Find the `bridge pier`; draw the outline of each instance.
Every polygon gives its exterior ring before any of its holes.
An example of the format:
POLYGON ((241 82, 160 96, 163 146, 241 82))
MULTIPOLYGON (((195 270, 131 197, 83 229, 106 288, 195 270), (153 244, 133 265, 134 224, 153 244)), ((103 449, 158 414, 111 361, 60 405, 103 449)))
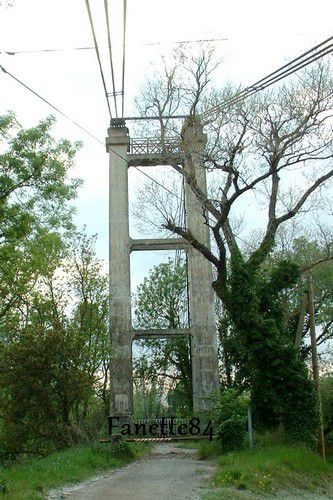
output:
POLYGON ((132 352, 131 298, 130 277, 130 248, 129 225, 128 194, 128 172, 127 151, 129 143, 128 129, 124 126, 108 128, 107 149, 109 153, 109 258, 110 326, 111 356, 112 364, 110 372, 110 415, 115 416, 128 417, 133 414, 132 352))
MULTIPOLYGON (((211 285, 213 279, 211 265, 202 255, 181 238, 150 240, 130 240, 129 233, 128 191, 128 167, 132 165, 155 165, 168 164, 167 159, 163 159, 157 147, 151 152, 148 146, 143 153, 130 151, 130 141, 127 129, 124 122, 119 121, 109 128, 106 142, 110 167, 109 196, 110 200, 109 211, 110 305, 110 331, 112 367, 110 373, 110 415, 128 419, 133 415, 132 342, 135 338, 164 337, 168 335, 191 335, 192 372, 193 384, 193 408, 195 413, 205 410, 210 406, 207 399, 218 387, 217 335, 216 331, 214 305, 214 295, 211 285), (131 327, 130 253, 133 250, 155 249, 185 248, 188 254, 189 298, 190 325, 188 329, 177 331, 159 331, 136 332, 131 327)), ((190 187, 186 183, 185 200, 187 216, 187 224, 197 239, 209 247, 209 229, 204 223, 202 208, 190 187)), ((200 153, 205 136, 202 136, 198 144, 199 149, 197 154, 192 154, 198 186, 206 193, 206 181, 205 170, 200 167, 200 153)), ((184 170, 192 168, 186 159, 182 160, 176 150, 173 160, 183 164, 184 170)))

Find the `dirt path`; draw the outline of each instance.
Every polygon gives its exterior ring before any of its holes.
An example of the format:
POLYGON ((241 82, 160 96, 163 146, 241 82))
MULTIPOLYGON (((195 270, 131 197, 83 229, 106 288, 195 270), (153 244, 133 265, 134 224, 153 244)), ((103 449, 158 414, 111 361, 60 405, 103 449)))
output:
POLYGON ((123 468, 70 488, 55 491, 50 493, 49 500, 58 500, 66 498, 73 500, 109 500, 113 499, 120 500, 184 500, 188 499, 193 500, 200 499, 205 488, 205 480, 215 469, 209 462, 198 459, 196 450, 182 449, 171 443, 159 443, 154 448, 149 456, 123 468))

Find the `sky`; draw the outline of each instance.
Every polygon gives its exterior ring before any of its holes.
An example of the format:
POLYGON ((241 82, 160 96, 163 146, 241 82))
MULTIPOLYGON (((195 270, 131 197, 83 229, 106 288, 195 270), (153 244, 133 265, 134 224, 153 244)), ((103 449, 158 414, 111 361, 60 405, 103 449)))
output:
MULTIPOLYGON (((226 2, 222 0, 127 0, 127 46, 125 84, 125 117, 134 113, 133 100, 146 75, 157 65, 161 55, 166 54, 176 41, 217 38, 217 51, 223 61, 216 79, 221 84, 230 81, 237 85, 249 85, 308 49, 332 35, 333 2, 329 0, 236 0, 226 2)), ((104 142, 109 122, 109 118, 95 52, 91 50, 70 50, 76 47, 91 47, 93 43, 84 0, 15 0, 12 7, 6 8, 0 0, 0 64, 104 142), (8 56, 5 52, 31 51, 56 48, 64 50, 56 52, 26 52, 8 56)), ((100 258, 107 260, 108 250, 108 159, 105 147, 85 134, 3 73, 0 73, 0 114, 12 109, 23 126, 32 126, 50 113, 57 117, 54 135, 84 142, 71 175, 83 178, 84 184, 75 203, 76 209, 75 221, 80 228, 85 224, 90 234, 98 233, 97 253, 100 258)), ((122 0, 109 0, 109 7, 117 91, 121 86, 122 0)), ((107 88, 111 90, 103 0, 90 0, 91 7, 107 81, 107 88)), ((145 254, 132 257, 133 266, 132 279, 134 289, 152 265, 161 259, 161 253, 145 254)), ((137 171, 130 175, 130 193, 132 198, 145 180, 137 171)))

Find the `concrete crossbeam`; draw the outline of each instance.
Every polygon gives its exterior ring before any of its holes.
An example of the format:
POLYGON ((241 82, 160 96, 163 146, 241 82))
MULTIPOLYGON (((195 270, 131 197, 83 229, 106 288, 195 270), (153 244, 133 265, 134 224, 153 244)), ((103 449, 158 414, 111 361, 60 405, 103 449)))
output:
MULTIPOLYGON (((170 157, 166 158, 159 154, 145 153, 147 154, 128 154, 128 166, 140 167, 162 165, 170 165, 170 157)), ((172 162, 177 164, 181 164, 182 160, 183 159, 179 156, 172 157, 172 162)))
POLYGON ((131 239, 130 246, 132 251, 162 250, 187 249, 189 245, 187 241, 182 238, 164 238, 162 239, 131 239))
POLYGON ((184 336, 188 337, 191 333, 191 329, 148 329, 144 330, 138 329, 133 329, 132 331, 134 340, 140 339, 151 338, 161 338, 180 337, 184 337, 184 336))

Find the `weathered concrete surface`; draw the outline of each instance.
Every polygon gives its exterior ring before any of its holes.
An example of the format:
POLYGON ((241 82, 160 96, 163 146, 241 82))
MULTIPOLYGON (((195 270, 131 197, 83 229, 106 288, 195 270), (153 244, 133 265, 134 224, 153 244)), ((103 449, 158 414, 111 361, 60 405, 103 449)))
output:
POLYGON ((64 497, 73 500, 170 500, 199 500, 205 492, 207 479, 215 469, 210 463, 198 460, 196 450, 182 449, 170 443, 159 443, 154 448, 152 452, 148 457, 107 475, 99 477, 72 488, 68 488, 52 492, 49 496, 49 500, 59 500, 64 497))
MULTIPOLYGON (((193 406, 195 412, 201 412, 209 406, 208 398, 218 387, 218 368, 217 339, 214 306, 214 295, 211 285, 213 279, 211 263, 204 258, 201 253, 195 250, 181 239, 149 240, 131 240, 129 236, 128 203, 128 156, 127 152, 129 143, 128 129, 122 124, 110 127, 107 142, 110 164, 110 331, 112 346, 112 364, 110 376, 111 392, 110 415, 123 417, 125 423, 133 413, 132 360, 132 342, 134 335, 131 324, 130 265, 130 251, 151 248, 188 248, 189 301, 193 389, 193 406)), ((183 146, 190 155, 185 155, 184 169, 195 181, 197 188, 206 196, 206 173, 202 165, 202 154, 206 141, 206 137, 199 122, 191 123, 192 118, 183 126, 183 146)), ((210 245, 209 229, 206 224, 201 204, 193 190, 185 182, 185 198, 187 217, 187 226, 198 241, 209 249, 210 245)))
MULTIPOLYGON (((214 293, 211 285, 213 280, 212 265, 200 252, 190 246, 188 253, 189 301, 190 328, 193 336, 191 340, 193 392, 193 404, 195 413, 207 409, 209 403, 206 398, 219 388, 218 365, 218 353, 216 323, 214 307, 214 293)), ((195 180, 195 184, 203 194, 207 196, 206 172, 202 165, 203 151, 207 140, 200 123, 185 122, 182 133, 184 150, 191 153, 184 161, 184 171, 195 180)), ((204 215, 205 211, 189 183, 185 181, 185 197, 188 228, 199 243, 210 249, 210 234, 204 215)))
POLYGON ((111 387, 110 414, 114 416, 128 416, 133 413, 132 380, 132 348, 130 270, 130 248, 128 194, 128 177, 127 150, 129 142, 128 129, 124 126, 119 127, 112 127, 108 130, 107 147, 109 154, 109 243, 110 293, 110 333, 112 348, 112 366, 110 376, 111 387))

